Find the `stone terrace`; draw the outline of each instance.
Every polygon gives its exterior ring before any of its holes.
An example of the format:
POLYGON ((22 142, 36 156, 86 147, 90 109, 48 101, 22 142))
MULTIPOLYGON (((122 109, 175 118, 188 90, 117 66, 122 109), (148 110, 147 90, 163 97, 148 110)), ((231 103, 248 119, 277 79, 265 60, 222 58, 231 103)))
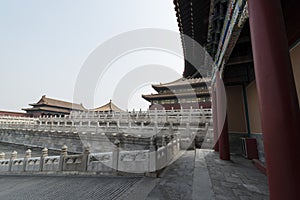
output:
POLYGON ((257 200, 264 199, 269 199, 267 180, 266 176, 256 169, 250 160, 245 159, 239 156, 232 155, 232 161, 222 161, 218 159, 218 154, 211 150, 198 149, 195 151, 187 151, 177 160, 162 173, 160 178, 138 177, 132 177, 80 176, 45 176, 41 177, 37 176, 0 176, 0 199, 99 199, 107 199, 140 200, 144 199, 151 200, 157 199, 164 200, 188 199, 199 200, 242 200, 253 199, 257 200))

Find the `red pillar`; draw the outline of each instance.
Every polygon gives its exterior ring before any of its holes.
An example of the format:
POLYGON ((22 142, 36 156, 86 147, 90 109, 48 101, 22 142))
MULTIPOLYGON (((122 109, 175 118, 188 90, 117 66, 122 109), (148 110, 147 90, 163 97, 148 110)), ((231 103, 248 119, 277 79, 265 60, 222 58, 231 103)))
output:
POLYGON ((228 129, 228 125, 227 116, 226 116, 223 128, 221 134, 219 138, 219 149, 223 149, 221 150, 220 151, 220 159, 225 160, 230 160, 230 147, 229 140, 228 129))
POLYGON ((222 85, 222 81, 220 77, 220 73, 218 71, 216 74, 216 87, 217 115, 217 123, 219 138, 218 142, 219 146, 219 151, 220 159, 225 160, 230 160, 229 138, 228 132, 227 119, 226 115, 227 109, 225 89, 222 85))
POLYGON ((217 117, 217 110, 216 93, 214 86, 212 92, 212 106, 213 118, 213 122, 214 138, 214 150, 218 152, 219 151, 218 134, 218 129, 217 122, 218 124, 217 117))
POLYGON ((264 144, 270 195, 270 199, 300 199, 300 157, 299 153, 300 141, 300 114, 299 107, 291 65, 287 39, 280 0, 248 0, 250 26, 255 70, 258 94, 259 98, 262 127, 264 138, 264 144))

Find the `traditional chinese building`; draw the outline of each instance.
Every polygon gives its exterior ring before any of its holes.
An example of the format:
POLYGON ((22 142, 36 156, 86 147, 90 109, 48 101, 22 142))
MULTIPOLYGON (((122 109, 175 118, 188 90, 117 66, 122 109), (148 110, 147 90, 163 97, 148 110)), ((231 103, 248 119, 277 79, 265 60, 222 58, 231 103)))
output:
MULTIPOLYGON (((230 153, 242 142, 234 143, 234 138, 246 137, 251 139, 256 138, 259 152, 259 159, 265 163, 270 193, 270 199, 299 199, 300 161, 299 151, 300 131, 300 112, 299 108, 300 86, 300 14, 299 10, 300 4, 299 0, 183 0, 174 0, 175 9, 183 47, 185 58, 201 56, 194 51, 194 45, 188 45, 188 36, 204 47, 212 58, 215 65, 212 69, 212 97, 213 121, 215 136, 215 150, 219 151, 220 159, 230 160, 230 153), (224 103, 224 92, 221 85, 225 85, 227 104, 224 103)), ((186 62, 184 73, 184 77, 188 77, 196 73, 198 66, 192 66, 186 62)), ((264 167, 254 160, 257 165, 264 167)))
POLYGON ((6 116, 21 117, 27 117, 28 116, 27 113, 21 112, 7 111, 0 111, 0 116, 6 116))
POLYGON ((152 86, 158 93, 156 94, 142 95, 143 98, 151 103, 150 109, 161 109, 163 108, 167 110, 173 109, 177 109, 184 108, 182 109, 199 108, 201 107, 206 108, 211 108, 211 99, 209 91, 210 89, 210 79, 206 78, 181 78, 177 80, 172 82, 162 84, 152 85, 152 86))
POLYGON ((78 104, 59 100, 55 99, 49 98, 44 95, 37 103, 29 104, 33 108, 27 108, 21 109, 26 111, 28 116, 35 117, 43 116, 45 115, 49 115, 60 116, 69 115, 72 110, 77 111, 82 111, 86 110, 83 106, 82 104, 78 104))

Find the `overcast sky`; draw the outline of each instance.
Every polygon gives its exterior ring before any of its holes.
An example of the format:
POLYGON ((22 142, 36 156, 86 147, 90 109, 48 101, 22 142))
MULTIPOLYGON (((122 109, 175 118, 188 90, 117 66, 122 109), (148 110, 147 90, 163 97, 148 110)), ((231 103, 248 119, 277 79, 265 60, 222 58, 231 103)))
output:
MULTIPOLYGON (((68 101, 73 101, 73 94, 75 82, 81 67, 91 52, 102 43, 116 35, 129 31, 141 28, 160 28, 179 32, 172 0, 111 0, 107 1, 99 0, 0 0, 0 63, 1 69, 0 78, 1 82, 0 87, 0 110, 6 110, 19 111, 30 103, 38 101, 42 95, 68 101)), ((182 74, 183 68, 182 60, 165 54, 156 55, 158 52, 143 52, 128 56, 128 58, 121 59, 115 64, 121 72, 127 66, 145 65, 153 63, 167 65, 175 70, 179 74, 165 78, 166 82, 178 78, 182 74), (144 62, 135 62, 142 58, 144 62)), ((149 93, 154 92, 149 85, 136 86, 129 99, 116 99, 116 105, 120 104, 123 109, 129 109, 142 107, 144 109, 148 106, 147 102, 140 97, 141 93, 149 93)), ((100 106, 112 99, 112 93, 107 92, 95 93, 95 105, 86 105, 82 102, 87 107, 100 106)), ((106 79, 113 82, 113 84, 98 82, 104 84, 108 91, 114 91, 113 86, 123 77, 125 72, 118 75, 111 73, 106 79)))

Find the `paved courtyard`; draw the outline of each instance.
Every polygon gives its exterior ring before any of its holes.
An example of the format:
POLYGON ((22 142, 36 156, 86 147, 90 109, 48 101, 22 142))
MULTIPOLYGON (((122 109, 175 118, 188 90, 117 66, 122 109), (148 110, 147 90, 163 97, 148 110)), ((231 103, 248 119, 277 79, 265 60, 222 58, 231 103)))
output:
POLYGON ((37 199, 107 199, 140 200, 144 199, 151 200, 175 200, 177 199, 188 200, 192 199, 197 200, 209 200, 213 199, 220 200, 242 200, 253 199, 257 200, 269 198, 268 194, 267 177, 256 169, 250 161, 238 156, 233 156, 231 161, 220 161, 217 153, 209 150, 185 151, 182 156, 171 165, 162 173, 160 178, 138 177, 77 176, 29 176, 31 175, 0 176, 0 199, 10 200, 37 199))
POLYGON ((187 151, 162 174, 162 178, 158 179, 157 183, 151 192, 143 198, 137 198, 137 194, 142 192, 144 190, 138 189, 133 189, 126 199, 135 200, 141 199, 154 200, 175 200, 179 199, 186 200, 210 200, 214 199, 219 200, 260 200, 269 199, 268 187, 267 182, 267 177, 254 167, 251 161, 239 156, 232 155, 231 161, 220 161, 218 154, 210 150, 205 150, 192 151, 187 151))
POLYGON ((107 177, 84 177, 44 176, 40 177, 36 176, 0 176, 0 199, 4 200, 57 200, 96 199, 101 199, 105 200, 112 199, 119 199, 128 189, 141 180, 141 178, 107 177))
POLYGON ((269 195, 267 181, 267 177, 254 167, 250 160, 247 160, 242 157, 238 156, 232 156, 231 161, 225 161, 219 160, 218 156, 219 155, 213 152, 209 152, 205 158, 206 162, 213 188, 216 199, 221 200, 232 200, 236 199, 247 200, 256 200, 269 199, 269 195))

